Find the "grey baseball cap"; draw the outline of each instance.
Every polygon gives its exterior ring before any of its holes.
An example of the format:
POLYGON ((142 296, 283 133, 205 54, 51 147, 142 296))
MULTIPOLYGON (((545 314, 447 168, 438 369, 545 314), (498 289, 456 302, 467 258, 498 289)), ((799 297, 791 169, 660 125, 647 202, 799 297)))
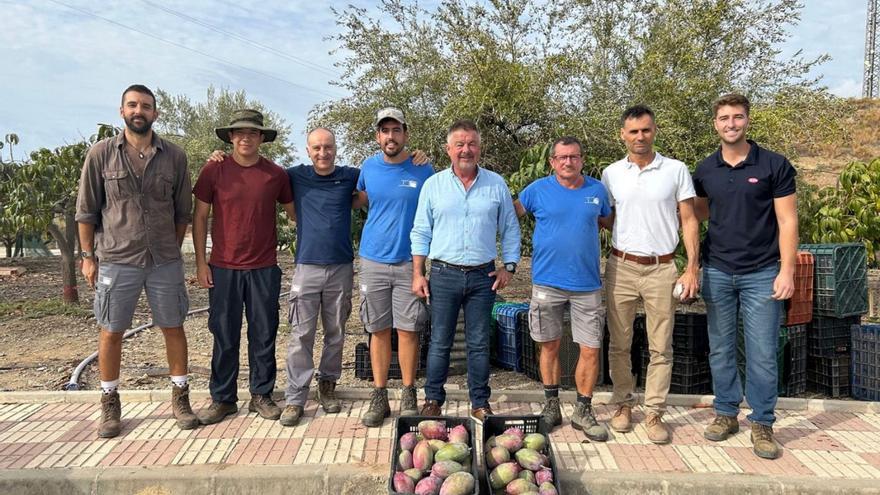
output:
POLYGON ((402 124, 406 124, 404 113, 400 109, 393 107, 387 107, 378 111, 375 122, 374 121, 374 126, 378 127, 381 122, 386 119, 392 119, 402 124))

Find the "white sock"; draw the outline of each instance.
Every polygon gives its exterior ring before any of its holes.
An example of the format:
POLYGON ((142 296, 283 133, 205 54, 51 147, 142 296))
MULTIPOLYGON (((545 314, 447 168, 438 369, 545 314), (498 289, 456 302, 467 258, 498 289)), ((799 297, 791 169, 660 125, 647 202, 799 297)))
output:
POLYGON ((117 390, 119 383, 119 379, 111 381, 101 381, 100 383, 103 393, 108 394, 112 393, 117 390))
POLYGON ((176 386, 182 388, 187 386, 188 380, 188 375, 183 375, 179 376, 171 375, 170 378, 172 383, 176 386))

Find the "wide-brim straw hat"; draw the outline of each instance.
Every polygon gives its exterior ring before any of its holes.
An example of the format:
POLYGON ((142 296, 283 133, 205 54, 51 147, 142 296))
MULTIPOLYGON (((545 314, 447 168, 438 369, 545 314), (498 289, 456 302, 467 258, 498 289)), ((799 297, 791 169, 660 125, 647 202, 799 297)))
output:
POLYGON ((216 135, 223 141, 227 143, 231 143, 229 135, 232 130, 237 129, 257 129, 264 135, 263 142, 266 143, 274 141, 277 135, 277 130, 263 126, 263 116, 259 111, 248 109, 235 111, 228 126, 217 128, 215 130, 216 135))

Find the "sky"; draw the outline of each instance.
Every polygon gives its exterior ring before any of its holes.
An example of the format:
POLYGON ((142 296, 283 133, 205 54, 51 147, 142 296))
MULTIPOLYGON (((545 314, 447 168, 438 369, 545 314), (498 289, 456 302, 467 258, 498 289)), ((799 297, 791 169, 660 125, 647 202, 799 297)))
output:
MULTIPOLYGON (((333 14, 325 2, 305 1, 220 2, 205 0, 170 1, 164 0, 106 0, 102 2, 79 0, 0 0, 3 22, 0 37, 0 137, 16 132, 21 141, 14 149, 17 159, 40 147, 52 148, 78 141, 96 132, 97 123, 122 124, 118 111, 121 91, 134 82, 203 101, 209 85, 237 90, 242 89, 284 118, 292 126, 292 139, 298 150, 303 150, 304 130, 309 112, 317 104, 347 96, 344 91, 330 83, 340 77, 340 70, 333 66, 343 55, 331 53, 337 46, 327 37, 339 31, 333 14)), ((866 7, 866 0, 805 0, 801 23, 791 30, 791 38, 781 48, 786 56, 801 50, 808 59, 826 53, 833 58, 814 71, 833 94, 848 97, 861 95, 866 7)), ((376 2, 348 0, 339 6, 352 4, 372 11, 376 2)), ((7 160, 9 156, 7 147, 0 151, 7 160)))

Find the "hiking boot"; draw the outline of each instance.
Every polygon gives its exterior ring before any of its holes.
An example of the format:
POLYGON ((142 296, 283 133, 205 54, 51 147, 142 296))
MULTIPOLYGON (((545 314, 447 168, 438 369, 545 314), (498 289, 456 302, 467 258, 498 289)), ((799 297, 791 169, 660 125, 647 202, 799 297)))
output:
POLYGON ((490 416, 494 414, 488 402, 485 407, 473 408, 469 416, 476 421, 482 424, 486 417, 490 416))
POLYGON ((341 411, 341 403, 335 393, 336 382, 328 380, 319 380, 318 395, 318 400, 325 413, 337 413, 341 411))
POLYGON ((426 400, 423 405, 420 412, 420 416, 442 416, 442 411, 441 406, 438 401, 430 400, 426 400))
POLYGON ((198 415, 199 422, 204 425, 208 425, 217 423, 223 420, 226 416, 234 414, 238 412, 237 405, 234 403, 220 402, 212 400, 211 404, 206 408, 199 411, 198 415))
POLYGON ((629 432, 632 428, 632 407, 625 404, 621 404, 610 420, 610 427, 616 432, 624 433, 629 432))
POLYGON ((274 401, 270 395, 253 394, 248 405, 249 412, 255 412, 264 419, 271 420, 278 420, 281 414, 281 409, 274 401))
POLYGON ((550 397, 545 400, 544 406, 540 414, 540 420, 546 427, 548 431, 552 430, 555 427, 561 425, 562 421, 562 416, 558 397, 550 397))
POLYGON ((189 399, 189 386, 187 385, 180 387, 176 385, 172 385, 172 411, 178 427, 183 430, 188 430, 196 428, 199 424, 199 420, 192 410, 189 399))
POLYGON ((391 415, 390 407, 386 388, 374 388, 371 394, 369 407, 362 417, 362 424, 368 427, 374 427, 381 426, 383 420, 391 415))
POLYGON ((101 416, 98 428, 98 436, 101 438, 112 438, 118 436, 121 430, 121 404, 119 395, 117 391, 109 393, 103 393, 101 399, 101 416))
POLYGON ((779 457, 781 453, 780 445, 773 439, 773 430, 771 426, 753 423, 751 425, 751 440, 753 444, 753 451, 759 457, 766 459, 775 459, 779 457))
POLYGON ((419 414, 419 411, 417 401, 417 392, 415 386, 409 385, 411 386, 404 386, 401 392, 400 417, 409 416, 415 416, 419 414))
POLYGON ((665 444, 670 442, 671 435, 668 427, 662 420, 662 415, 655 413, 648 413, 645 425, 647 431, 647 435, 650 441, 656 444, 665 444))
POLYGON ((582 430, 590 441, 606 442, 608 438, 608 432, 604 425, 599 424, 594 415, 591 405, 579 402, 576 403, 574 413, 571 419, 572 426, 576 429, 582 430))
POLYGON ((297 425, 303 415, 303 407, 298 405, 287 405, 281 414, 279 421, 282 426, 291 427, 297 425))
POLYGON ((739 430, 739 424, 736 417, 717 414, 713 422, 704 430, 704 437, 711 441, 721 441, 726 440, 729 436, 738 432, 739 430))

